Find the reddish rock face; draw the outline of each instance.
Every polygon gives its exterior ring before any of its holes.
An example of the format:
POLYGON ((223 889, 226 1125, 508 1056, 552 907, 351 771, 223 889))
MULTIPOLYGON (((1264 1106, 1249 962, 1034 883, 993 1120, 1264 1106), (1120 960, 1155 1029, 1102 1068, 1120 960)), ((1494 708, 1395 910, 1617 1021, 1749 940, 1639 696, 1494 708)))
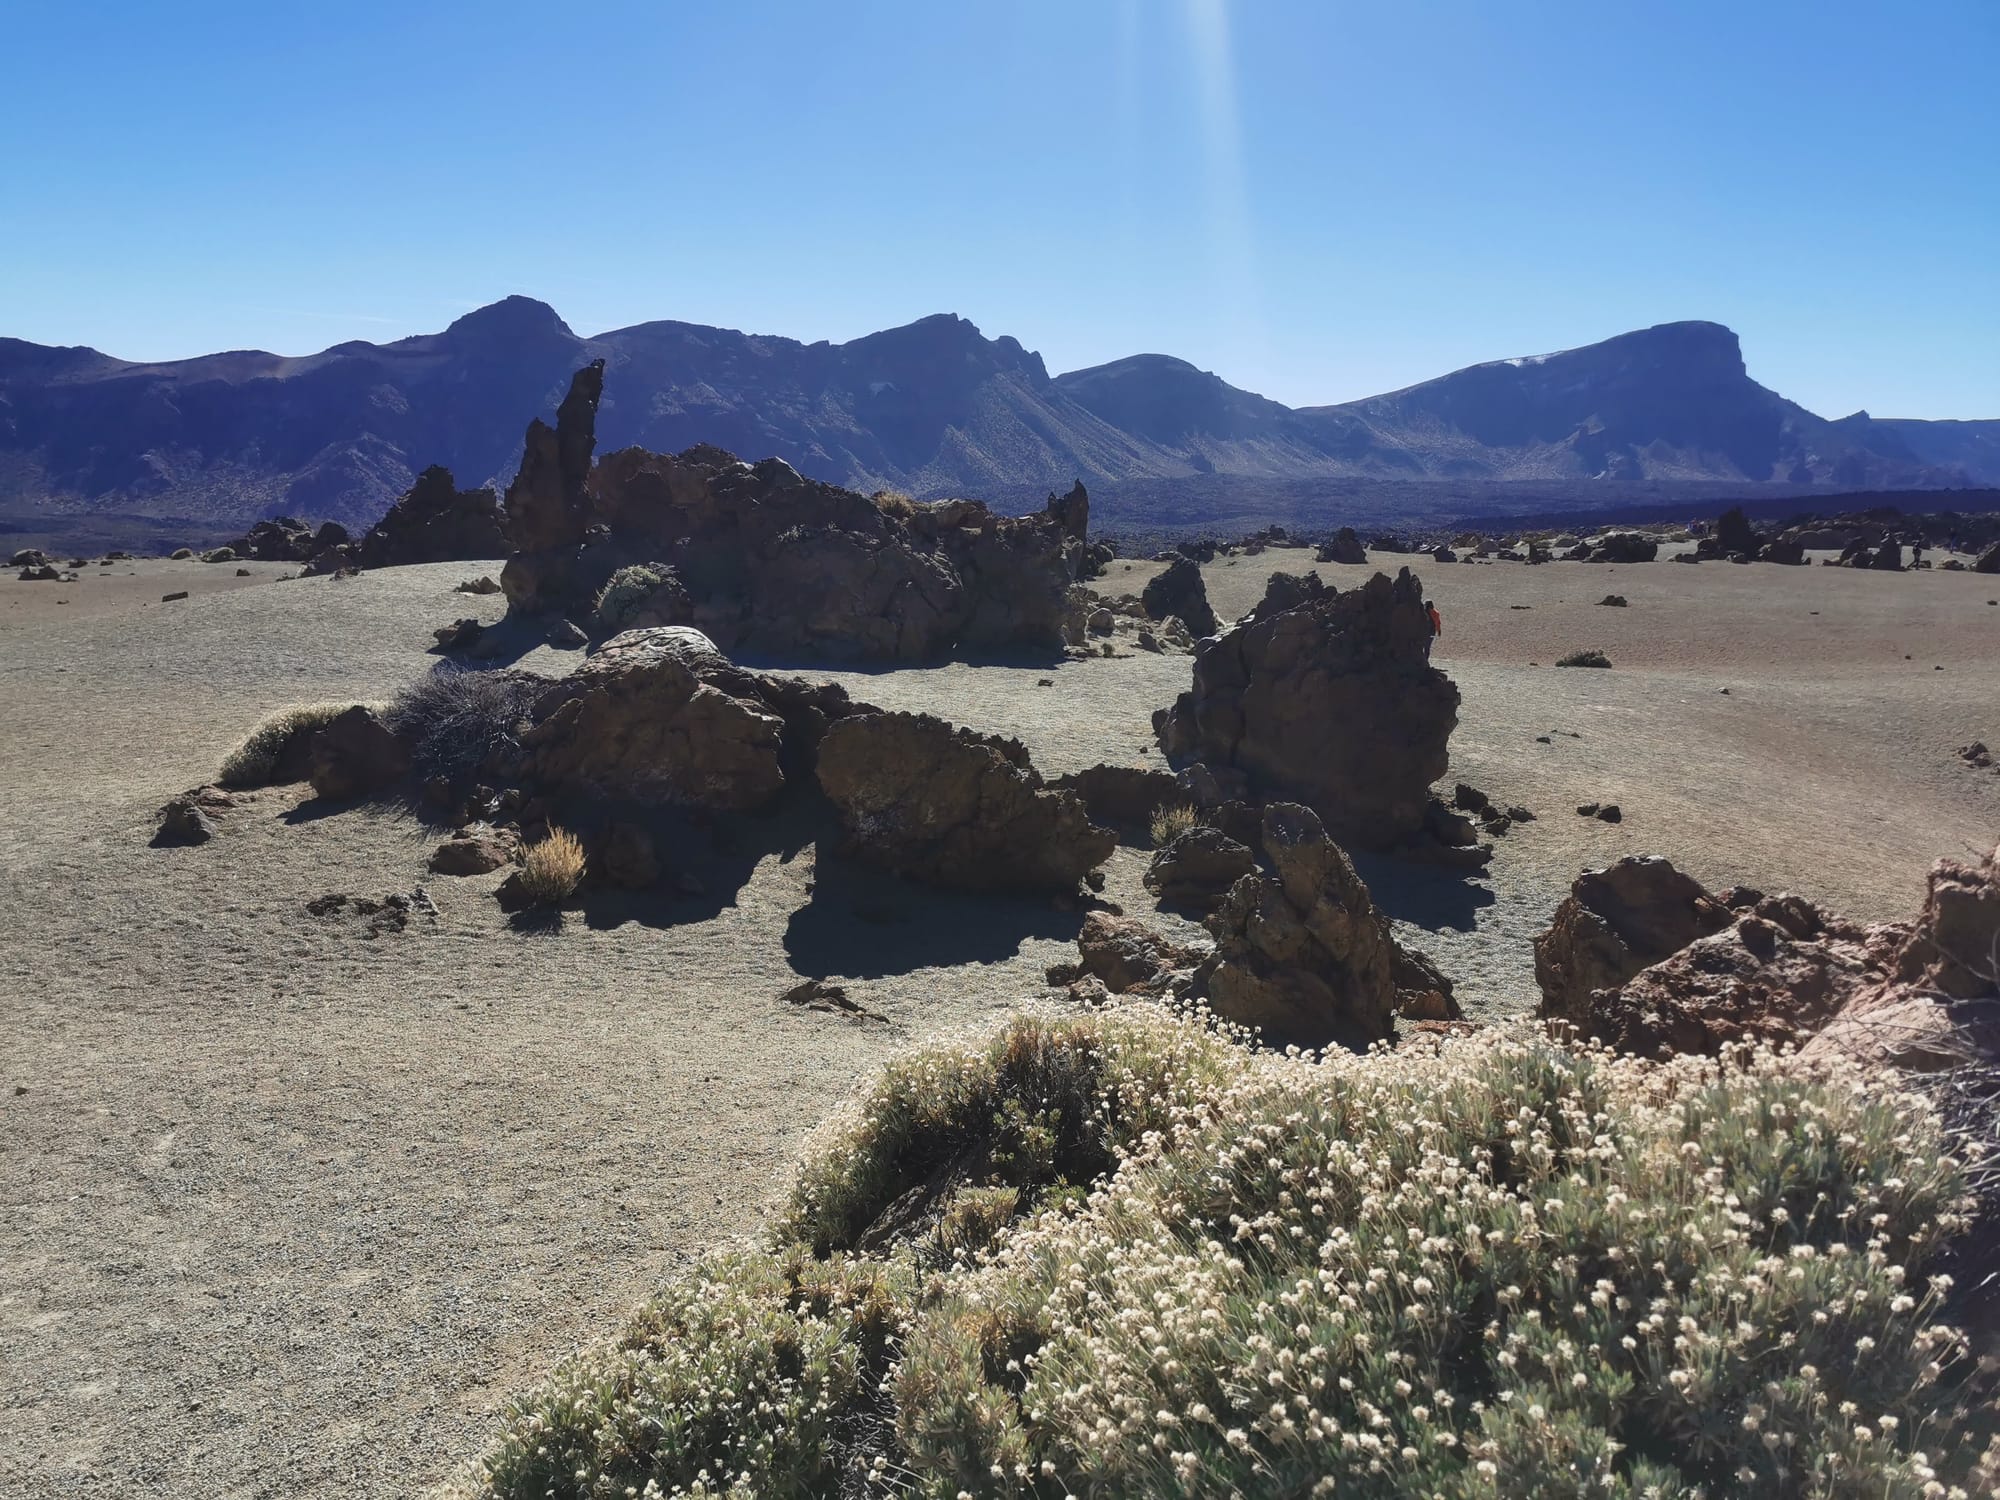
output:
POLYGON ((1094 912, 1087 916, 1077 940, 1083 972, 1101 980, 1108 994, 1122 994, 1152 989, 1175 970, 1193 967, 1200 955, 1178 946, 1136 919, 1094 912))
POLYGON ((1543 994, 1539 1015, 1570 1022, 1587 1035, 1594 1035, 1594 995, 1600 990, 1617 988, 1642 970, 1730 923, 1730 911, 1693 879, 1657 856, 1632 856, 1601 871, 1583 873, 1555 912, 1551 926, 1534 940, 1536 976, 1543 994))
POLYGON ((1293 799, 1311 807, 1334 837, 1363 848, 1387 848, 1421 835, 1432 786, 1448 769, 1447 741, 1456 724, 1458 689, 1423 656, 1429 629, 1419 583, 1405 568, 1394 581, 1379 573, 1358 589, 1338 593, 1314 580, 1293 579, 1236 626, 1196 646, 1193 688, 1154 719, 1161 744, 1175 764, 1197 761, 1242 772, 1255 794, 1293 799))
POLYGON ((935 884, 971 890, 1068 891, 1114 851, 1117 835, 1093 824, 1075 793, 1046 787, 1019 742, 974 733, 928 715, 882 713, 847 718, 829 726, 818 747, 818 782, 839 812, 848 850, 858 858, 935 884))

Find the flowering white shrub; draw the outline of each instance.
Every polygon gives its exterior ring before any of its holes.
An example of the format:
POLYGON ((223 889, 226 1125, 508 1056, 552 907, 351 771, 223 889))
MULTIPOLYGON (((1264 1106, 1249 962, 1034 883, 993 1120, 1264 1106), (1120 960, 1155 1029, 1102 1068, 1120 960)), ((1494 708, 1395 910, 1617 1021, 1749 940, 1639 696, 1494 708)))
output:
POLYGON ((985 1049, 939 1048, 899 1062, 856 1114, 821 1137, 772 1251, 722 1258, 644 1313, 619 1346, 577 1360, 518 1404, 477 1479, 485 1497, 723 1494, 1527 1496, 1941 1496, 1990 1493, 2000 1473, 1991 1379, 1938 1314, 1949 1283, 1931 1270, 1964 1221, 1963 1183, 1924 1105, 1762 1053, 1658 1065, 1565 1050, 1537 1037, 1490 1035, 1429 1048, 1323 1060, 1249 1053, 1189 1020, 1129 1009, 1054 1023, 1019 1021, 985 1049), (931 1217, 870 1259, 850 1248, 916 1188, 936 1199, 931 1217), (1094 1159, 1106 1167, 1087 1195, 1072 1174, 1094 1159))

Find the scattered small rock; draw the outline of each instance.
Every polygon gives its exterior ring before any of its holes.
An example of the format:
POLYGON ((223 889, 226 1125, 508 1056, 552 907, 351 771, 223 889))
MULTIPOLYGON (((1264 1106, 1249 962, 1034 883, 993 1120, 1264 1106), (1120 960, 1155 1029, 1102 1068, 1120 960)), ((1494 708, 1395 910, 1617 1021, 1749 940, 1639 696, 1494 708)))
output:
POLYGON ((1562 667, 1590 668, 1609 669, 1612 665, 1611 660, 1601 651, 1592 649, 1574 652, 1558 659, 1555 666, 1562 667))
POLYGON ((489 576, 482 576, 476 579, 464 581, 455 586, 454 591, 464 593, 478 595, 493 595, 501 592, 501 585, 489 576))
POLYGON ((162 596, 161 603, 172 602, 188 599, 189 595, 188 591, 169 592, 162 596))
POLYGON ((1599 605, 1605 607, 1628 607, 1628 601, 1625 596, 1617 594, 1608 594, 1599 601, 1599 605))
POLYGON ((1598 820, 1608 823, 1622 823, 1622 810, 1616 803, 1599 806, 1594 815, 1598 820))
POLYGON ((548 644, 558 649, 581 649, 589 644, 588 635, 573 622, 562 617, 552 624, 547 633, 548 644))

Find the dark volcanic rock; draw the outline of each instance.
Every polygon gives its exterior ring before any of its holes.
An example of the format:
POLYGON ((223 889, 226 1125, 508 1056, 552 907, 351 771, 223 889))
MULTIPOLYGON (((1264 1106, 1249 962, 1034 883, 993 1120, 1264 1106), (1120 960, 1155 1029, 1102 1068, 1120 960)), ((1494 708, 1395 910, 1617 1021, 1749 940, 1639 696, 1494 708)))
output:
POLYGON ((1160 621, 1170 616, 1179 618, 1195 638, 1215 635, 1218 623, 1206 595, 1205 584, 1198 564, 1191 558, 1181 557, 1148 582, 1142 594, 1142 606, 1149 618, 1160 621))
POLYGON ((1651 538, 1638 533, 1619 531, 1606 534, 1588 556, 1589 561, 1616 564, 1628 564, 1654 561, 1658 554, 1658 543, 1651 538))
POLYGON ((1179 946, 1135 919, 1094 911, 1087 916, 1077 939, 1081 972, 1101 979, 1108 993, 1116 995, 1148 990, 1156 987, 1172 972, 1193 967, 1201 955, 1179 946))
POLYGON ((785 788, 788 737, 808 756, 826 722, 865 709, 836 686, 817 686, 735 668, 701 633, 681 626, 634 630, 616 637, 537 702, 522 741, 527 771, 554 788, 641 803, 741 811, 768 804, 785 788))
POLYGON ((2000 574, 2000 542, 1996 542, 1980 553, 1972 565, 1972 572, 1983 574, 2000 574))
POLYGON ((1114 851, 1116 835, 1091 823, 1081 799, 1071 792, 1045 787, 1020 742, 975 733, 928 715, 882 713, 845 719, 829 727, 819 745, 817 779, 839 813, 849 851, 863 860, 933 883, 962 889, 1067 892, 1114 851))
POLYGON ((507 543, 498 502, 492 489, 459 490, 449 469, 434 465, 424 470, 413 485, 360 540, 355 559, 366 568, 491 558, 506 553, 507 543))
POLYGON ((1241 878, 1205 922, 1216 942, 1216 953, 1196 971, 1195 988, 1222 1018, 1260 1029, 1272 1042, 1316 1046, 1336 1043, 1359 1047, 1390 1035, 1399 1004, 1398 974, 1418 986, 1408 998, 1423 1009, 1457 1014, 1448 983, 1425 960, 1401 953, 1362 879, 1308 807, 1275 802, 1264 809, 1259 842, 1273 873, 1241 878))
POLYGON ((316 795, 330 800, 373 794, 388 787, 408 773, 412 764, 409 746, 390 730, 372 710, 358 704, 333 719, 311 736, 309 778, 316 795))
POLYGON ((1316 561, 1326 563, 1349 564, 1366 564, 1368 560, 1366 550, 1353 528, 1342 526, 1332 539, 1320 545, 1316 555, 1316 561))
POLYGON ((1255 871, 1255 859, 1249 847, 1218 828, 1204 824, 1187 829, 1155 853, 1144 877, 1145 887, 1167 905, 1203 912, 1214 910, 1238 880, 1255 871))
POLYGON ((1179 779, 1169 772, 1142 767, 1101 764, 1051 779, 1047 784, 1053 788, 1073 791, 1082 799, 1092 821, 1103 826, 1133 829, 1145 829, 1158 811, 1167 804, 1188 802, 1189 796, 1179 779))
POLYGON ((1542 996, 1538 1015, 1569 1022, 1588 1035, 1592 1033, 1594 992, 1621 986, 1641 970, 1730 923, 1730 911, 1697 882, 1658 856, 1627 856, 1604 870, 1583 873, 1557 908, 1550 927, 1534 939, 1535 969, 1542 996))
POLYGON ((589 465, 601 368, 581 371, 554 431, 538 421, 530 428, 521 470, 508 492, 508 527, 516 548, 501 576, 512 609, 585 617, 618 570, 642 563, 670 570, 686 597, 687 618, 724 647, 842 659, 924 660, 964 651, 1057 650, 1081 637, 1083 593, 1075 585, 1089 549, 1072 529, 1087 522, 1088 504, 1079 489, 1029 518, 998 517, 973 500, 920 503, 888 495, 875 498, 804 478, 778 458, 748 464, 717 448, 698 446, 673 456, 626 448, 589 465))
POLYGON ((1339 593, 1326 588, 1290 608, 1255 612, 1234 628, 1197 646, 1193 688, 1154 719, 1161 743, 1175 764, 1194 760, 1242 771, 1254 792, 1304 801, 1338 837, 1368 848, 1388 848, 1420 834, 1425 824, 1430 787, 1448 768, 1447 741, 1457 721, 1458 691, 1423 655, 1428 628, 1419 581, 1405 568, 1394 581, 1379 573, 1359 588, 1339 593))

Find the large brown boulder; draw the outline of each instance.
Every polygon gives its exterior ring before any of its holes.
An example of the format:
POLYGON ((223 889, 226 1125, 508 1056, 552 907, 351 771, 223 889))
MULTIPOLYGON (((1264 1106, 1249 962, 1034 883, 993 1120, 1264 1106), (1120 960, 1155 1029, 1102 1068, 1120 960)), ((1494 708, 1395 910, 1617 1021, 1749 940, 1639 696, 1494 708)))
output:
POLYGON ((1983 574, 2000 574, 2000 541, 1996 541, 1977 556, 1972 566, 1972 572, 1983 574))
POLYGON ((1657 559, 1659 546, 1656 540, 1640 533, 1627 531, 1614 531, 1603 536, 1590 553, 1588 560, 1610 564, 1651 562, 1657 559))
MULTIPOLYGON (((497 499, 490 488, 459 490, 449 469, 435 464, 424 471, 413 485, 363 537, 353 555, 361 566, 373 568, 439 562, 487 559, 506 554, 507 540, 497 499)), ((325 551, 317 537, 309 546, 325 551)))
POLYGON ((1195 638, 1214 636, 1219 626, 1206 595, 1205 584, 1198 564, 1191 557, 1181 556, 1146 584, 1141 597, 1142 606, 1149 619, 1162 620, 1171 616, 1179 618, 1195 638))
POLYGON ((412 763, 410 748, 370 708, 358 705, 341 713, 313 734, 310 744, 308 778, 318 797, 340 799, 368 795, 388 788, 409 772, 412 763))
POLYGON ((1163 904, 1206 913, 1218 906, 1238 880, 1254 872, 1257 863, 1249 846, 1216 827, 1201 823, 1182 832, 1154 854, 1144 877, 1144 884, 1163 904))
POLYGON ((1169 974, 1194 967, 1201 955, 1177 944, 1133 918, 1092 911, 1086 918, 1077 939, 1082 972, 1100 979, 1110 995, 1158 990, 1169 974))
POLYGON ((809 753, 826 723, 847 713, 865 711, 838 688, 764 676, 734 666, 699 632, 682 626, 629 631, 613 639, 537 702, 522 742, 527 772, 552 787, 647 804, 743 811, 770 803, 785 786, 788 736, 809 753))
POLYGON ((882 713, 844 719, 829 726, 818 747, 817 780, 840 814, 848 851, 860 859, 939 885, 964 889, 1067 892, 1113 852, 1117 835, 1093 824, 1076 794, 1046 787, 1020 742, 976 733, 928 715, 882 713))
POLYGON ((886 494, 874 498, 804 477, 776 457, 750 463, 705 444, 672 456, 630 447, 591 462, 601 365, 580 372, 553 430, 537 420, 529 429, 520 471, 507 493, 508 528, 515 549, 501 577, 512 608, 584 618, 617 571, 640 563, 669 566, 687 595, 687 617, 725 649, 823 658, 913 661, 966 652, 1058 651, 1082 630, 1078 577, 1088 550, 1076 529, 1087 522, 1087 502, 1078 491, 1031 517, 1004 517, 969 499, 922 503, 886 494))
POLYGON ((1049 786, 1073 791, 1081 797, 1092 821, 1106 827, 1145 829, 1164 806, 1189 802, 1192 798, 1179 779, 1167 771, 1140 766, 1101 764, 1051 779, 1049 786))
POLYGON ((1320 544, 1316 554, 1316 562, 1354 565, 1362 565, 1368 562, 1366 551, 1357 533, 1350 527, 1342 526, 1329 541, 1320 544))
POLYGON ((1196 646, 1192 689, 1155 717, 1156 734, 1175 765, 1196 761, 1242 772, 1254 794, 1295 799, 1311 807, 1336 837, 1365 848, 1388 848, 1417 837, 1424 829, 1431 785, 1448 769, 1447 741, 1457 722, 1458 692, 1448 677, 1428 664, 1423 650, 1429 633, 1419 582, 1406 568, 1393 580, 1379 573, 1359 588, 1340 592, 1312 580, 1271 596, 1235 627, 1196 646))
POLYGON ((1586 872, 1573 883, 1570 894, 1558 905, 1549 928, 1534 939, 1536 978, 1542 994, 1538 1015, 1571 1023, 1587 1035, 1594 1035, 1594 997, 1599 991, 1618 988, 1644 969, 1731 923, 1731 911, 1693 879, 1659 856, 1627 856, 1604 870, 1586 872))
POLYGON ((1194 985, 1217 1014, 1237 1024, 1258 1028, 1270 1042, 1362 1046, 1389 1036, 1405 993, 1399 989, 1399 975, 1416 988, 1406 999, 1456 1018, 1449 983, 1423 960, 1402 953, 1351 861, 1308 806, 1273 802, 1263 812, 1260 846, 1272 873, 1247 875, 1238 881, 1205 923, 1216 941, 1216 953, 1198 969, 1194 985))
POLYGON ((1587 1034, 1621 1051, 1639 1054, 1715 1054, 1725 1046, 1743 1042, 1794 1043, 1823 1026, 1877 970, 1865 932, 1827 916, 1797 897, 1763 900, 1739 914, 1733 924, 1694 941, 1616 987, 1599 990, 1591 997, 1588 1019, 1579 1026, 1587 1034))

